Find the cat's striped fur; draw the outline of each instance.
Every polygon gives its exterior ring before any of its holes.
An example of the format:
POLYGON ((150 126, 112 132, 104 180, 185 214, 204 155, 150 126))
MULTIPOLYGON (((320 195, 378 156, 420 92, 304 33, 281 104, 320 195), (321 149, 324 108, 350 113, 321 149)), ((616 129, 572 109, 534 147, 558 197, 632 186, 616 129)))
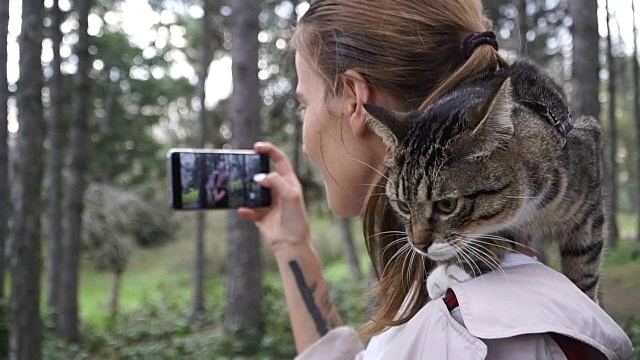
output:
POLYGON ((366 104, 370 126, 389 146, 387 193, 393 208, 405 224, 407 233, 416 250, 446 267, 454 263, 473 275, 497 268, 506 251, 518 244, 531 247, 535 235, 559 245, 563 273, 591 298, 596 300, 603 247, 604 212, 602 190, 601 127, 593 117, 579 117, 566 138, 552 125, 551 120, 569 116, 566 99, 560 87, 534 65, 520 61, 506 68, 465 81, 421 112, 400 113, 366 104))

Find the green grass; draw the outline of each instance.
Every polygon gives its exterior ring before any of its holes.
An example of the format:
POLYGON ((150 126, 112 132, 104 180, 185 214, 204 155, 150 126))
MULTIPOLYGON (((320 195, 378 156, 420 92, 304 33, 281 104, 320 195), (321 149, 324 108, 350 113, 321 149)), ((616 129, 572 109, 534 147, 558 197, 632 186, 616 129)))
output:
POLYGON ((182 195, 182 203, 185 204, 191 203, 196 201, 198 200, 199 192, 197 189, 194 189, 185 194, 184 192, 182 195))
MULTIPOLYGON (((192 283, 193 234, 195 213, 178 213, 178 221, 181 225, 175 240, 161 247, 135 251, 123 278, 120 299, 120 312, 129 312, 143 307, 148 303, 157 303, 164 297, 170 296, 174 300, 188 305, 191 298, 192 283)), ((105 307, 112 278, 111 274, 97 271, 89 261, 85 260, 82 266, 79 293, 80 318, 89 325, 103 327, 110 321, 105 307)), ((350 280, 348 265, 341 260, 344 255, 344 248, 338 232, 333 225, 333 216, 317 216, 312 218, 312 241, 322 256, 328 281, 338 283, 350 280)), ((226 255, 226 237, 225 212, 211 211, 207 213, 207 227, 205 245, 207 264, 206 275, 208 291, 221 291, 215 288, 223 281, 224 260, 226 255)), ((354 237, 361 255, 360 264, 364 274, 370 268, 360 233, 360 221, 353 221, 354 237)), ((263 246, 265 267, 271 272, 268 276, 273 278, 279 283, 273 258, 263 246)))
MULTIPOLYGON (((112 330, 120 334, 133 352, 160 346, 159 354, 165 345, 168 351, 174 351, 177 343, 201 349, 211 349, 212 344, 222 341, 218 319, 223 315, 225 287, 223 273, 226 250, 226 212, 210 211, 207 215, 206 243, 205 248, 207 261, 206 278, 206 302, 210 315, 216 317, 201 329, 182 330, 182 322, 188 321, 192 287, 191 281, 193 250, 194 213, 187 212, 176 214, 181 225, 175 240, 160 247, 135 251, 123 278, 120 301, 122 317, 117 328, 112 329, 113 324, 106 311, 105 305, 112 275, 97 271, 88 260, 83 263, 79 296, 81 319, 105 337, 98 344, 99 352, 108 349, 112 330), (159 312, 168 319, 167 333, 177 332, 168 343, 166 338, 143 334, 158 326, 144 321, 166 321, 161 317, 148 319, 137 315, 159 312), (175 307, 169 316, 158 310, 168 303, 175 307), (150 336, 149 340, 139 341, 134 339, 141 335, 150 336), (130 326, 132 335, 126 335, 130 326), (126 314, 138 314, 133 317, 126 314)), ((331 215, 312 216, 312 240, 323 260, 325 275, 332 287, 332 294, 345 323, 356 325, 362 321, 366 278, 360 282, 355 282, 351 279, 348 266, 344 259, 344 248, 331 215)), ((622 240, 617 249, 610 250, 607 254, 604 266, 605 278, 612 299, 625 299, 624 294, 640 294, 640 245, 628 240, 622 240)), ((269 306, 276 306, 278 319, 269 327, 275 327, 275 335, 266 336, 266 347, 275 346, 291 336, 279 278, 272 257, 263 246, 266 271, 265 283, 269 296, 269 306)), ((640 343, 640 304, 631 299, 625 304, 606 301, 607 308, 634 338, 636 344, 640 343)), ((359 221, 353 221, 353 232, 360 256, 360 264, 364 274, 368 274, 371 266, 364 248, 359 221)), ((623 215, 619 217, 621 229, 634 232, 635 217, 623 215)), ((130 355, 122 358, 154 358, 130 355)), ((96 356, 97 359, 120 358, 96 356)))

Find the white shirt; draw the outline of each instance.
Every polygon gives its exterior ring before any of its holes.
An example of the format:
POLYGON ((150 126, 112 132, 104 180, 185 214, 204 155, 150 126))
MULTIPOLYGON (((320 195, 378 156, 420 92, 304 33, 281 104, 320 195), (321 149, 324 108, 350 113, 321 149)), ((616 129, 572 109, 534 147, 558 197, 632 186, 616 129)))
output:
POLYGON ((508 254, 502 264, 502 270, 492 272, 451 287, 458 299, 459 307, 450 312, 443 301, 430 301, 407 323, 390 329, 372 338, 366 350, 362 351, 362 346, 353 330, 343 327, 332 330, 311 347, 296 358, 301 360, 316 359, 330 360, 429 359, 478 360, 482 359, 499 360, 515 359, 522 360, 565 360, 565 356, 557 344, 548 334, 553 332, 579 340, 589 347, 589 359, 602 359, 621 360, 629 358, 633 351, 631 341, 621 328, 597 305, 572 284, 565 276, 527 256, 516 254, 508 254))

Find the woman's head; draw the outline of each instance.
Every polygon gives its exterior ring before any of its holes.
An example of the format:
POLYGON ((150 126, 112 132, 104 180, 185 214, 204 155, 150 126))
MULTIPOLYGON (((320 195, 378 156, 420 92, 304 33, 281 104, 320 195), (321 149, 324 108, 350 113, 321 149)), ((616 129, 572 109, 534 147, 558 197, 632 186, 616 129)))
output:
MULTIPOLYGON (((404 109, 418 108, 432 92, 465 61, 461 48, 462 40, 471 33, 490 29, 492 23, 483 15, 482 6, 479 0, 318 0, 312 2, 308 10, 301 19, 293 38, 293 45, 297 51, 312 60, 325 81, 329 92, 337 96, 342 89, 342 75, 347 69, 357 70, 373 88, 385 90, 399 101, 404 109)), ((481 47, 475 57, 489 58, 484 63, 496 63, 496 53, 489 47, 481 47)), ((476 66, 482 72, 481 66, 476 66)))
POLYGON ((365 202, 359 201, 350 212, 357 213, 364 211, 365 234, 368 248, 379 281, 380 309, 365 331, 367 335, 378 333, 387 326, 404 323, 415 314, 427 300, 424 284, 425 269, 421 264, 405 270, 401 261, 390 262, 395 252, 402 244, 389 246, 397 237, 375 235, 387 231, 399 229, 390 211, 386 197, 379 194, 384 187, 384 176, 373 180, 374 171, 346 171, 348 166, 336 167, 337 171, 331 172, 331 166, 341 158, 355 158, 370 167, 383 171, 384 145, 366 127, 366 115, 362 108, 363 102, 370 102, 399 110, 408 110, 423 107, 466 78, 506 64, 492 46, 479 46, 467 59, 462 50, 462 42, 470 33, 490 30, 491 22, 484 16, 480 0, 315 0, 300 21, 291 43, 297 52, 297 62, 300 78, 299 88, 312 87, 300 72, 301 64, 313 74, 316 92, 326 106, 307 115, 305 121, 305 145, 308 155, 322 168, 325 181, 335 185, 327 187, 330 199, 355 194, 349 201, 361 199, 361 184, 367 184, 369 196, 365 202), (412 280, 403 282, 402 272, 411 274, 412 280), (400 311, 401 303, 409 297, 406 310, 400 311), (343 144, 342 148, 337 145, 336 138, 343 144))

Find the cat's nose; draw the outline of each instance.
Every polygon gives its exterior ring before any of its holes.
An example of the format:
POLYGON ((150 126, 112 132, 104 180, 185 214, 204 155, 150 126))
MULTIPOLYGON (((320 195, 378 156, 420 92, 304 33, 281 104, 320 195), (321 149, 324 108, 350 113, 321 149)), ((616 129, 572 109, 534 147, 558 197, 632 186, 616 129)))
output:
POLYGON ((422 251, 426 253, 429 246, 434 242, 430 241, 426 241, 419 243, 415 243, 413 244, 417 249, 422 251))

